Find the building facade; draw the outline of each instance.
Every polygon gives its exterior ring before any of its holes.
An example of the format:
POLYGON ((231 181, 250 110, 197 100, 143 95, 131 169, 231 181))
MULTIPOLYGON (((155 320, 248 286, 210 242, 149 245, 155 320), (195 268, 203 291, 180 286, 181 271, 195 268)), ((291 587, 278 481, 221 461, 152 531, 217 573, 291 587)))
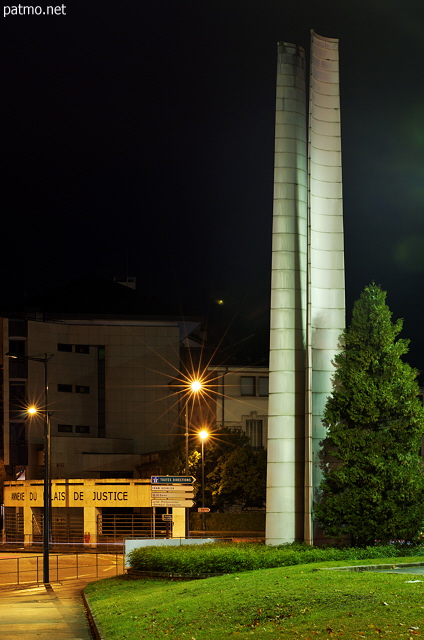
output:
POLYGON ((14 477, 38 478, 43 465, 43 442, 45 394, 43 358, 47 357, 48 405, 51 425, 51 462, 52 476, 58 478, 135 477, 142 453, 168 449, 178 423, 178 406, 167 384, 179 367, 180 324, 176 321, 71 320, 57 322, 8 319, 2 321, 3 352, 19 357, 3 357, 3 412, 4 460, 14 477), (40 407, 40 414, 29 418, 25 410, 30 405, 40 407))
MULTIPOLYGON (((150 476, 163 473, 161 452, 167 451, 181 432, 181 390, 171 384, 179 374, 181 367, 181 347, 200 324, 197 320, 185 320, 157 308, 135 291, 116 283, 90 282, 68 287, 2 313, 0 319, 2 359, 2 438, 1 447, 7 480, 5 492, 5 522, 8 536, 25 535, 27 541, 39 531, 42 518, 41 491, 37 490, 38 502, 31 501, 33 490, 28 487, 42 484, 45 473, 44 461, 46 415, 49 419, 50 445, 49 467, 52 484, 69 486, 74 482, 110 484, 115 491, 120 482, 146 484, 150 476), (22 483, 26 511, 18 500, 22 483), (37 410, 31 416, 28 411, 31 406, 37 410)), ((144 496, 142 504, 135 504, 134 499, 109 501, 90 506, 64 503, 52 495, 52 527, 59 532, 62 523, 66 521, 66 532, 60 532, 61 539, 77 529, 81 538, 90 521, 90 538, 107 535, 112 523, 124 522, 128 533, 134 530, 152 531, 165 509, 155 508, 144 496)))
POLYGON ((181 345, 198 323, 170 315, 162 315, 140 300, 138 294, 118 284, 108 283, 95 303, 86 303, 87 295, 96 298, 96 290, 76 289, 76 299, 70 302, 71 292, 67 288, 58 304, 54 296, 3 313, 0 319, 2 358, 2 440, 3 458, 9 479, 36 479, 42 477, 44 443, 43 439, 46 402, 51 426, 51 478, 139 478, 143 456, 148 455, 152 473, 158 473, 156 452, 167 450, 181 427, 179 413, 180 390, 171 386, 181 367, 180 355, 181 345), (38 407, 40 412, 30 417, 26 409, 31 405, 38 407))
POLYGON ((223 427, 241 429, 249 438, 252 446, 266 448, 268 436, 268 402, 269 374, 268 367, 244 366, 246 367, 227 366, 229 367, 214 367, 212 375, 216 382, 216 398, 214 404, 214 422, 216 428, 223 427))
MULTIPOLYGON (((113 479, 103 480, 74 478, 51 481, 51 497, 50 538, 54 543, 71 544, 83 544, 87 547, 110 543, 125 537, 142 538, 159 538, 184 537, 186 508, 172 506, 179 502, 171 499, 157 500, 160 495, 171 496, 177 495, 175 491, 166 491, 168 486, 191 499, 192 491, 188 485, 167 485, 155 486, 150 479, 113 479), (151 506, 158 502, 164 504, 169 503, 168 507, 159 507, 151 506), (163 492, 153 490, 163 488, 163 492)), ((3 538, 9 542, 17 541, 26 545, 41 543, 43 539, 43 523, 44 507, 43 480, 20 480, 7 482, 4 487, 5 519, 3 538)))

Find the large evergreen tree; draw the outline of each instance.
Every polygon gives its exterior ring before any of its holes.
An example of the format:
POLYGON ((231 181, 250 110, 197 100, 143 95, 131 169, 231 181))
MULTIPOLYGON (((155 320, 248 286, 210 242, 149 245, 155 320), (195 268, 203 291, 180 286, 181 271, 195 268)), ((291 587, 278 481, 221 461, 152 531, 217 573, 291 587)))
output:
POLYGON ((408 351, 409 341, 398 337, 403 325, 401 320, 392 323, 391 313, 386 303, 386 293, 376 284, 367 286, 354 306, 351 325, 342 335, 342 351, 335 356, 336 371, 333 380, 333 391, 327 401, 323 421, 328 430, 326 438, 322 443, 322 458, 323 477, 320 500, 315 509, 316 518, 329 536, 349 535, 356 544, 367 544, 375 540, 416 540, 424 524, 424 483, 423 462, 420 452, 424 430, 424 410, 418 398, 417 372, 401 359, 408 351))

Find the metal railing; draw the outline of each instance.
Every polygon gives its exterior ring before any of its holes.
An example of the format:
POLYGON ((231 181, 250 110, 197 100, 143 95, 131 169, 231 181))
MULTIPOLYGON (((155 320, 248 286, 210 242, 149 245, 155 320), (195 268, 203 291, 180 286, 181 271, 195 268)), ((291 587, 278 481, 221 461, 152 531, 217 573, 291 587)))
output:
MULTIPOLYGON (((124 573, 124 557, 122 553, 84 553, 50 554, 49 559, 50 582, 60 582, 65 580, 86 579, 91 579, 111 577, 124 573)), ((0 558, 0 587, 13 587, 17 585, 39 584, 43 582, 43 555, 21 555, 15 558, 12 553, 9 557, 0 558)))

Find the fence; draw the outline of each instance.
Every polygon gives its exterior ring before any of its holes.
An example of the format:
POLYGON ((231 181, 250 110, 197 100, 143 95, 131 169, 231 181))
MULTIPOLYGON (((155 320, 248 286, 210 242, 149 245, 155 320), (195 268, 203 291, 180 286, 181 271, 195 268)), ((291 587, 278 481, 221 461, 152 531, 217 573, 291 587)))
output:
POLYGON ((99 514, 97 519, 98 537, 98 542, 117 541, 122 540, 125 538, 166 538, 170 537, 172 532, 171 523, 163 520, 161 514, 154 515, 150 514, 99 514))
MULTIPOLYGON (((57 582, 74 579, 93 579, 102 577, 110 577, 124 573, 124 556, 120 553, 108 554, 94 553, 49 554, 49 566, 50 582, 57 582)), ((22 555, 15 557, 11 556, 0 558, 0 583, 4 588, 19 585, 25 585, 43 582, 43 555, 22 555)))
MULTIPOLYGON (((147 513, 143 514, 106 514, 102 513, 97 516, 97 543, 111 543, 121 541, 126 538, 144 537, 149 538, 167 538, 172 536, 172 522, 162 520, 162 514, 147 513)), ((51 521, 50 541, 54 544, 78 545, 84 541, 84 522, 82 509, 73 509, 68 512, 64 509, 55 509, 52 514, 51 521)), ((23 510, 6 510, 5 515, 6 543, 18 543, 24 539, 23 510)), ((43 511, 39 508, 33 508, 32 523, 32 543, 43 543, 43 511)))

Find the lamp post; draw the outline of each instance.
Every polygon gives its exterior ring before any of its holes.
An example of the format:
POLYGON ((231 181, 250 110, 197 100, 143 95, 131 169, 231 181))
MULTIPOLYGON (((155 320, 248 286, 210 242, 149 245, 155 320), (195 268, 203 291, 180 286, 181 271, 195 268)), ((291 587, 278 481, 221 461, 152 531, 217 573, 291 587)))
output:
MULTIPOLYGON (((202 510, 205 506, 205 467, 204 446, 205 440, 209 437, 209 433, 205 430, 201 430, 198 435, 201 440, 201 464, 202 486, 202 510)), ((202 511, 202 531, 204 532, 206 528, 205 523, 205 513, 206 512, 202 511)))
MULTIPOLYGON (((182 387, 186 396, 185 407, 185 475, 189 476, 189 401, 193 399, 203 388, 203 383, 201 379, 197 378, 189 378, 182 387)), ((189 533, 190 529, 189 522, 189 511, 186 507, 185 516, 185 532, 186 538, 189 538, 189 533)))
POLYGON ((187 397, 185 407, 185 474, 188 475, 189 473, 189 407, 189 400, 194 398, 202 389, 204 383, 199 379, 194 379, 189 381, 186 391, 187 397))
MULTIPOLYGON (((29 356, 19 356, 7 352, 6 356, 16 359, 39 362, 43 363, 44 369, 44 408, 42 411, 44 419, 44 471, 43 494, 43 508, 44 512, 43 521, 43 582, 46 587, 50 584, 49 575, 49 553, 51 518, 51 473, 50 460, 51 438, 51 430, 50 415, 48 409, 48 363, 53 354, 44 353, 44 354, 29 356)), ((41 412, 37 407, 30 407, 28 413, 33 415, 41 412)))

